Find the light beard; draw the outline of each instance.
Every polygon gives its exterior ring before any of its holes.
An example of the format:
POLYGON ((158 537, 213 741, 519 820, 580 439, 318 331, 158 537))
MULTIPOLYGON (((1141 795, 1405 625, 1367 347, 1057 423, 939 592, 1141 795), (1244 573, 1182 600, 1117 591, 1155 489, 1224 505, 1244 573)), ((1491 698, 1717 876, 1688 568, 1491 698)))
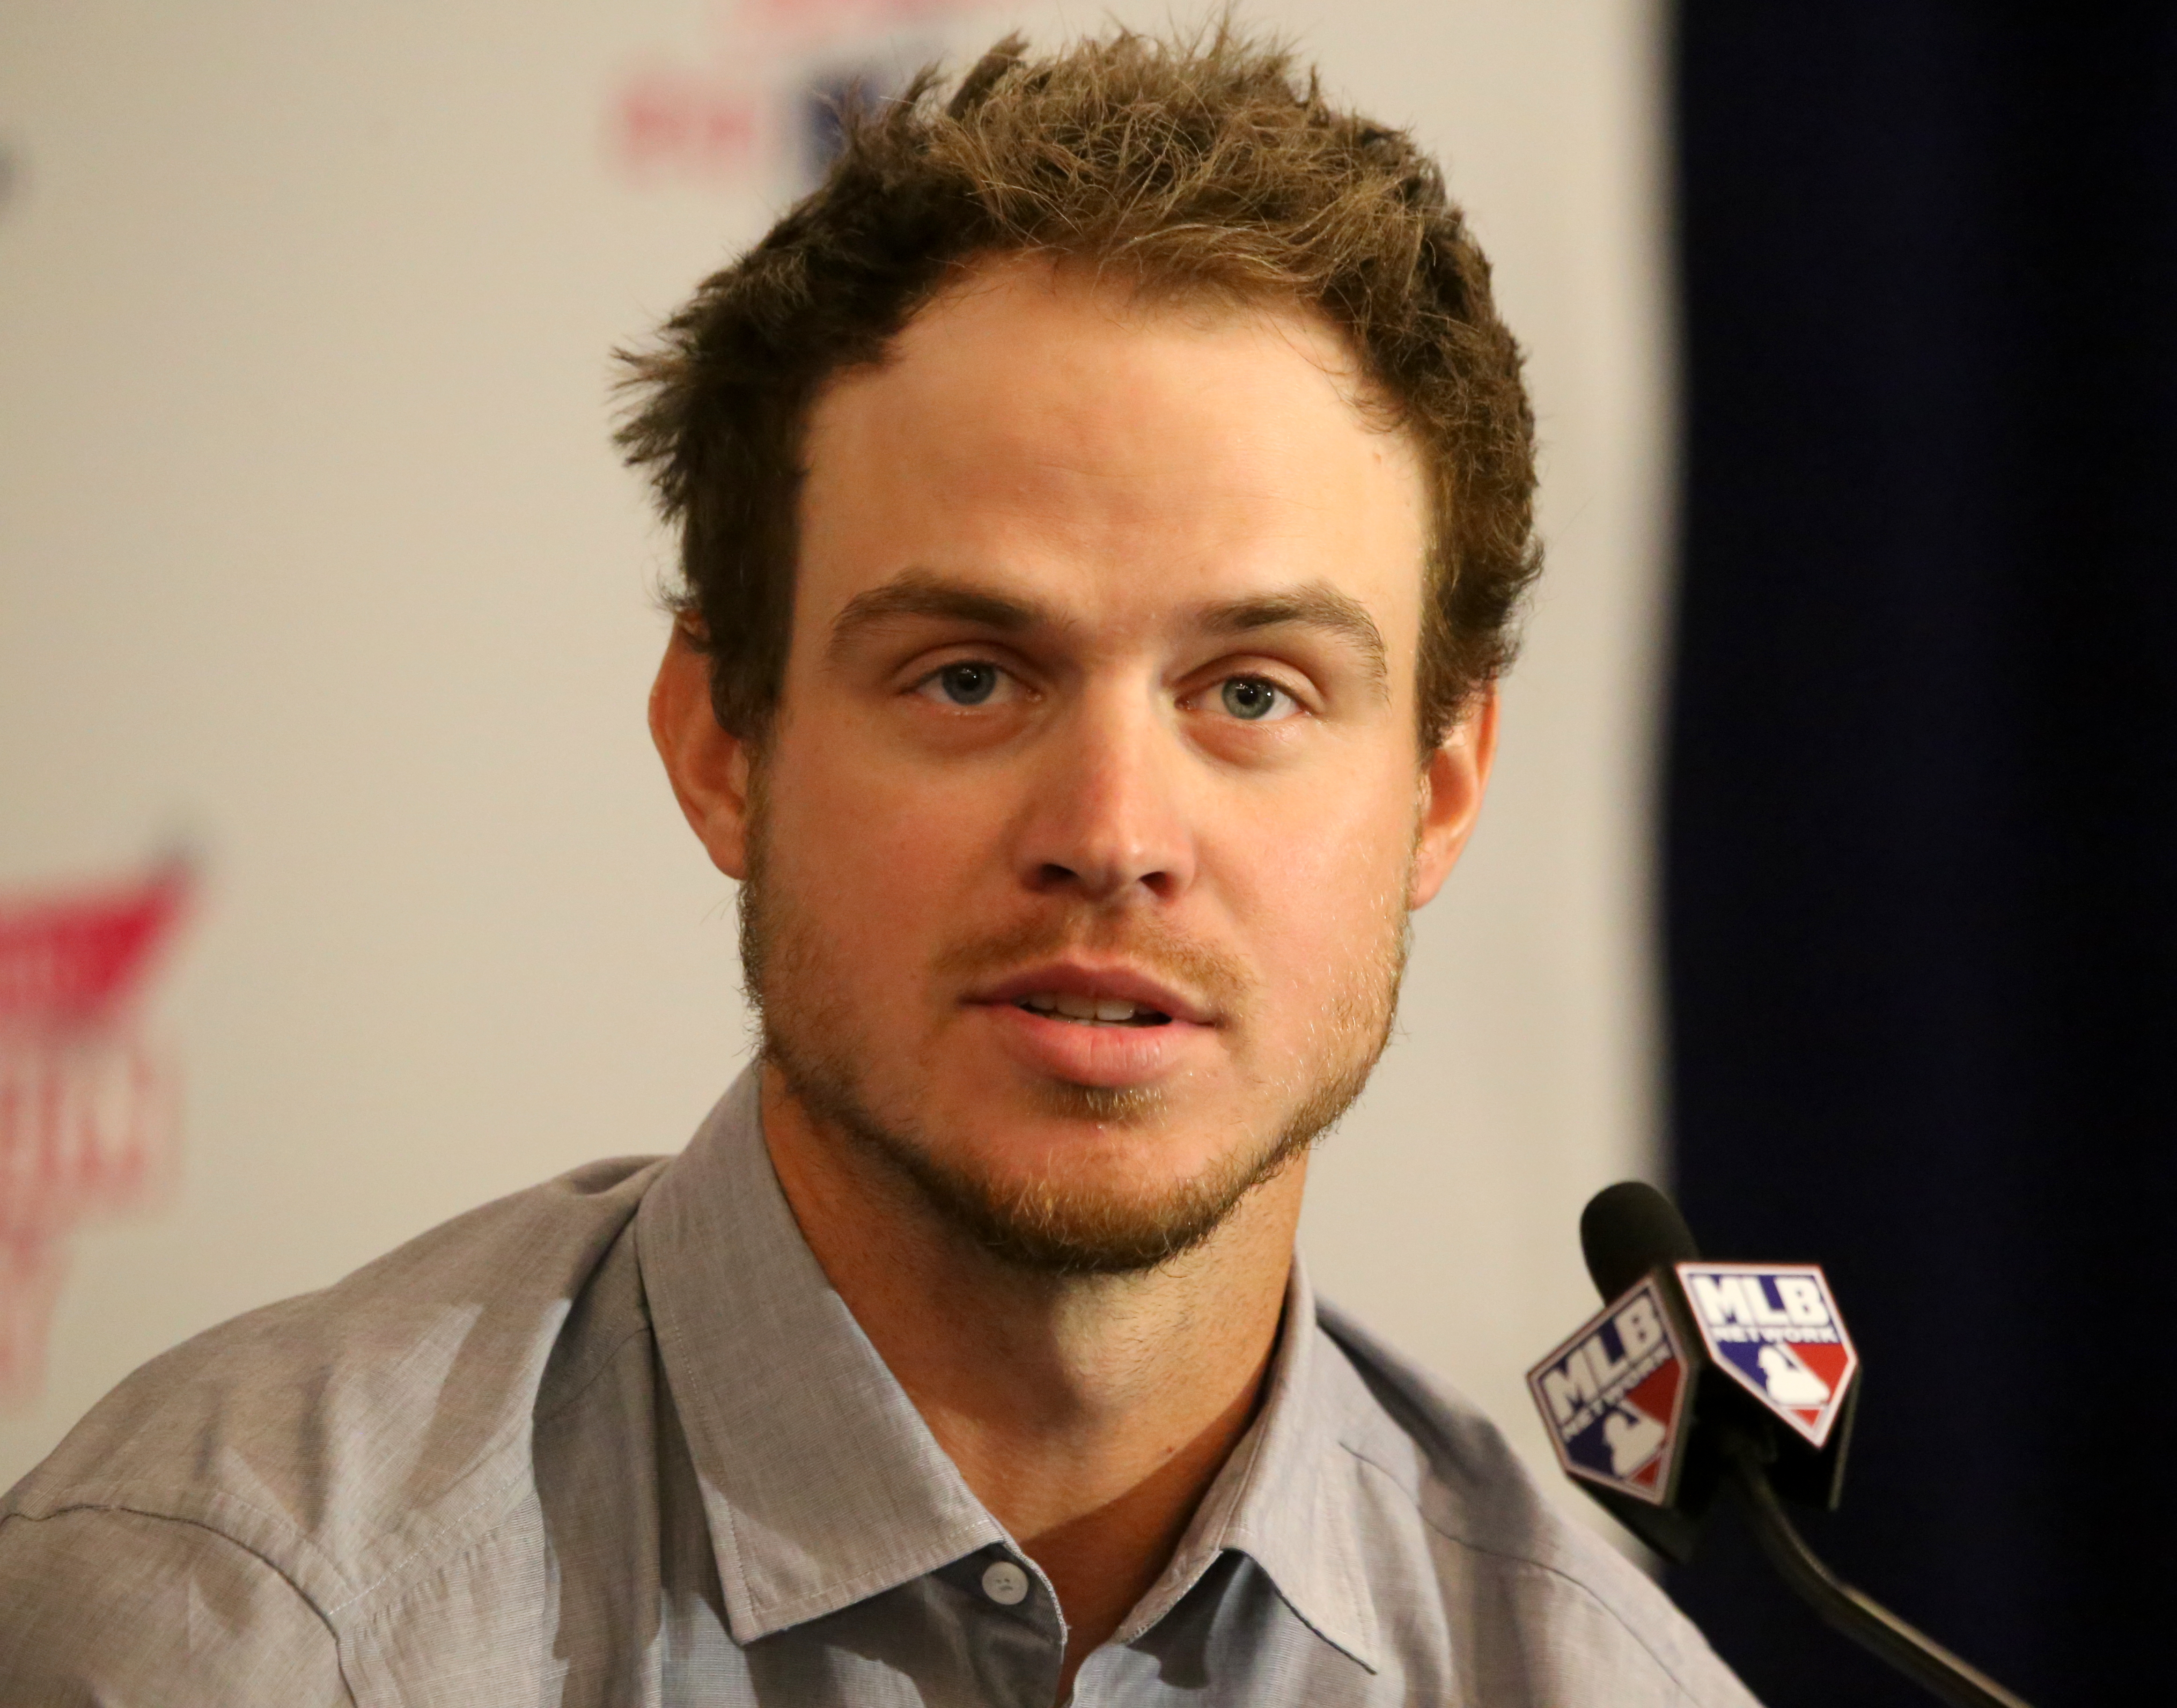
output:
MULTIPOLYGON (((1279 1176, 1344 1115, 1365 1086, 1389 1036, 1410 938, 1402 886, 1381 943, 1360 959, 1348 989, 1328 1004, 1311 1034, 1318 1047, 1283 1077, 1290 1100, 1281 1121, 1229 1151, 1194 1177, 1146 1195, 1045 1178, 1010 1184, 948 1158, 911 1115, 877 1113, 863 1066, 872 1052, 862 1044, 838 968, 827 961, 821 933, 776 881, 769 859, 761 784, 752 777, 748 867, 738 903, 746 994, 761 1022, 762 1054, 812 1121, 909 1186, 951 1226, 992 1257, 1025 1271, 1056 1277, 1136 1274, 1163 1266, 1205 1243, 1255 1189, 1279 1176)), ((1050 919, 958 947, 941 958, 947 972, 1009 968, 1086 942, 1121 950, 1236 1007, 1245 984, 1219 959, 1154 929, 1079 915, 1050 919)), ((1170 1100, 1162 1087, 1092 1087, 1050 1081, 1039 1093, 1049 1114, 1107 1127, 1146 1127, 1167 1114, 1170 1100)))

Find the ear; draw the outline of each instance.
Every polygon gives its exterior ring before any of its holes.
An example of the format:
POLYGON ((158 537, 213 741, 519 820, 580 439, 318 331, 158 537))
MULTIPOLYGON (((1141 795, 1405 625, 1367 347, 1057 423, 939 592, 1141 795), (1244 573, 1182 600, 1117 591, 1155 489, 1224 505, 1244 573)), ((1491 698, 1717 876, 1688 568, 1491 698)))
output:
POLYGON ((1459 859, 1477 818, 1494 757, 1498 734, 1498 694, 1493 681, 1477 696, 1429 757, 1421 778, 1419 825, 1408 906, 1419 909, 1433 898, 1459 859))
POLYGON ((676 623, 648 700, 649 728, 682 811, 717 869, 737 881, 746 876, 749 789, 751 756, 748 745, 720 726, 712 701, 709 661, 681 625, 676 623))

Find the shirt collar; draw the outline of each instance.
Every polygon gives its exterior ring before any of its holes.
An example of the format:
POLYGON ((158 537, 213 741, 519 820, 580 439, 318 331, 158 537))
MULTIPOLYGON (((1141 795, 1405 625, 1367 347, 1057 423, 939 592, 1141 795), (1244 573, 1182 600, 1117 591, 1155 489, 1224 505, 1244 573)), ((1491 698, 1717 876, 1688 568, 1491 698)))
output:
POLYGON ((803 1238, 771 1165, 761 1130, 758 1069, 750 1067, 646 1197, 636 1222, 639 1258, 670 1396, 685 1422, 703 1496, 732 1636, 741 1644, 865 1599, 1005 1538, 1004 1531, 975 1498, 825 1276, 803 1238))
MULTIPOLYGON (((814 1259, 778 1181, 761 1136, 759 1069, 750 1067, 646 1197, 636 1222, 638 1256, 670 1396, 685 1423, 703 1497, 732 1636, 741 1644, 848 1606, 1010 1538, 970 1490, 814 1259)), ((1285 1604, 1317 1634, 1373 1672, 1380 1640, 1370 1601, 1352 1478, 1340 1438, 1350 1397, 1317 1323, 1315 1295, 1296 1256, 1263 1405, 1202 1503, 1170 1564, 1116 1636, 1130 1641, 1168 1613, 1226 1549, 1247 1554, 1269 1575, 1285 1604)))
POLYGON ((1167 1569, 1116 1636, 1130 1641, 1169 1613, 1225 1550, 1244 1553, 1265 1572, 1293 1614, 1323 1640, 1372 1673, 1378 1670, 1381 1638, 1371 1597, 1350 1458, 1342 1443, 1350 1405, 1350 1383, 1340 1381, 1342 1356, 1318 1328, 1316 1300, 1304 1263, 1296 1253, 1290 1275, 1281 1328, 1262 1408, 1208 1492, 1167 1569))

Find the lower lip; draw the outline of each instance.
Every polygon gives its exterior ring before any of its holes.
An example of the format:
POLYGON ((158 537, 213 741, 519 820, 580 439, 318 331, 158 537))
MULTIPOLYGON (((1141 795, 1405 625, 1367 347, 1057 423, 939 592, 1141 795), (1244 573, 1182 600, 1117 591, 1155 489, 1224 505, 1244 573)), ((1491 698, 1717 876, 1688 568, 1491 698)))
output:
POLYGON ((1165 1078, 1189 1064, 1215 1038, 1215 1027, 1177 1019, 1148 1026, 1077 1022, 1036 1012, 1012 1003, 984 1003, 975 1007, 996 1028, 1001 1045, 1014 1059, 1037 1073, 1078 1085, 1114 1089, 1138 1085, 1165 1078))

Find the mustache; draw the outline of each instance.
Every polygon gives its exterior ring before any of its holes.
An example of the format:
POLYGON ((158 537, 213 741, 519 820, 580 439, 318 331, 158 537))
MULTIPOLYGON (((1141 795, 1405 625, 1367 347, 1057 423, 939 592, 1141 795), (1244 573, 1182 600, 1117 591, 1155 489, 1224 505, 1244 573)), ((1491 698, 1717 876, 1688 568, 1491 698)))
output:
POLYGON ((1023 964, 1081 954, 1123 961, 1225 1016, 1244 1009, 1255 982, 1233 958, 1194 939, 1152 914, 1116 914, 1071 911, 1027 917, 1007 927, 956 943, 941 951, 932 963, 941 980, 973 986, 994 982, 1023 964))

